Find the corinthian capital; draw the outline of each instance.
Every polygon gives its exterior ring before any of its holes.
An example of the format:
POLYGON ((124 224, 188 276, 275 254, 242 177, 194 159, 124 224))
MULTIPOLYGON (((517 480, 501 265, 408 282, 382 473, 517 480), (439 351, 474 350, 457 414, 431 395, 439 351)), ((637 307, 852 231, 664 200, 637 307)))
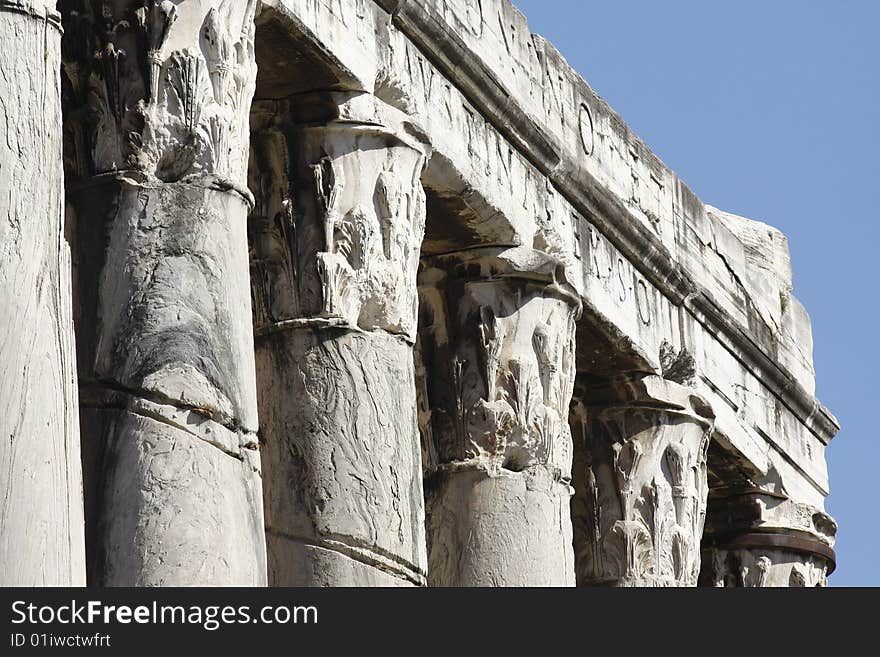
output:
POLYGON ((221 180, 220 184, 244 190, 248 157, 249 109, 255 86, 254 21, 258 0, 67 0, 61 2, 65 32, 63 43, 65 104, 68 112, 83 117, 85 128, 67 136, 67 154, 78 177, 111 172, 138 172, 150 180, 173 182, 208 176, 221 180))
POLYGON ((417 307, 415 283, 425 223, 425 200, 420 178, 429 148, 401 113, 368 94, 305 94, 287 101, 259 105, 255 110, 253 161, 250 184, 257 201, 251 228, 254 304, 258 332, 285 325, 332 325, 365 330, 384 330, 414 344, 417 307))
POLYGON ((428 468, 475 464, 518 472, 538 466, 547 467, 556 481, 570 481, 571 438, 566 415, 574 382, 574 327, 580 304, 564 282, 557 279, 560 264, 551 256, 528 249, 487 249, 434 258, 419 277, 425 338, 420 346, 430 376, 431 427, 422 427, 430 442, 428 468))
POLYGON ((609 584, 623 586, 695 586, 700 568, 700 539, 704 525, 708 490, 706 456, 715 417, 707 402, 693 390, 650 374, 596 384, 581 380, 572 410, 575 451, 573 479, 575 490, 572 506, 578 584, 609 584))
POLYGON ((818 500, 803 502, 795 501, 778 481, 778 474, 771 470, 769 476, 753 479, 738 486, 710 492, 706 525, 702 542, 703 560, 700 576, 700 586, 733 587, 804 587, 825 586, 827 577, 835 568, 834 546, 837 526, 833 518, 815 505, 818 500))

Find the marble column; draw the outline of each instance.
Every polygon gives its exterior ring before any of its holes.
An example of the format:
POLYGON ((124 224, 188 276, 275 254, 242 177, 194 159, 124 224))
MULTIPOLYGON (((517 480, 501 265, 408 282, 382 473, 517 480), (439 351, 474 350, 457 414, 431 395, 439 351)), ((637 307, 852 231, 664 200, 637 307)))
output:
POLYGON ((64 57, 69 221, 74 229, 78 350, 91 583, 104 586, 179 585, 264 585, 266 576, 246 220, 253 201, 246 184, 249 143, 249 113, 256 75, 253 37, 256 0, 119 0, 97 3, 64 2, 64 57))
POLYGON ((61 24, 53 0, 0 0, 0 135, 0 487, 4 491, 0 508, 0 586, 77 586, 85 584, 82 490, 71 297, 70 256, 63 226, 63 186, 60 75, 61 24))
POLYGON ((270 586, 407 586, 424 584, 426 572, 423 499, 416 413, 413 353, 417 307, 416 276, 425 224, 425 198, 420 179, 428 149, 402 114, 368 94, 327 94, 296 96, 286 103, 261 107, 255 128, 251 185, 259 202, 252 218, 252 271, 260 409, 264 447, 266 527, 270 586))
POLYGON ((574 378, 574 329, 580 303, 571 286, 557 278, 562 264, 552 256, 528 248, 474 250, 426 259, 420 276, 421 316, 419 351, 420 415, 423 435, 430 586, 572 586, 574 582, 571 524, 569 515, 571 443, 567 414, 574 378))
POLYGON ((736 492, 727 491, 724 495, 710 497, 706 526, 702 543, 702 565, 699 581, 700 586, 719 587, 824 587, 835 565, 834 541, 837 527, 833 519, 822 511, 808 504, 797 503, 776 491, 754 490, 736 492))
POLYGON ((573 483, 576 490, 571 505, 578 586, 696 586, 700 567, 700 540, 704 524, 708 488, 706 458, 715 416, 707 402, 692 389, 654 375, 635 375, 604 382, 591 381, 586 377, 579 379, 571 420, 574 439, 573 483))

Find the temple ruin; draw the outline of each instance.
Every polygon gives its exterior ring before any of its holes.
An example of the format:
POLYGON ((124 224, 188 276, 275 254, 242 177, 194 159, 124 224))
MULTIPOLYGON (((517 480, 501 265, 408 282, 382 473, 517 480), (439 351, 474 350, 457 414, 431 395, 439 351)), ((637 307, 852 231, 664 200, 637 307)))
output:
POLYGON ((787 238, 769 225, 710 207, 674 175, 507 0, 59 0, 0 0, 0 482, 0 585, 183 586, 822 586, 834 566, 835 521, 823 510, 829 487, 824 451, 840 426, 815 396, 810 319, 793 292, 787 238))

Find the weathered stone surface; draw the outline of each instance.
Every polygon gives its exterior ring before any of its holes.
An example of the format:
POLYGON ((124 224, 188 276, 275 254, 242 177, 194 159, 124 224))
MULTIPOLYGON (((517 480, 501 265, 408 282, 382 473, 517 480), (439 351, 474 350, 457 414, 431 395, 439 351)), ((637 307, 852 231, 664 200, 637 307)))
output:
MULTIPOLYGON (((424 582, 424 522, 411 346, 384 332, 361 333, 343 329, 324 328, 286 331, 261 338, 258 353, 261 391, 265 391, 261 412, 265 444, 262 451, 265 464, 267 537, 270 548, 270 582, 277 585, 311 585, 318 582, 298 580, 304 567, 300 562, 303 542, 346 555, 336 567, 348 571, 351 558, 416 583, 424 582), (287 544, 292 553, 285 556, 280 545, 287 544)), ((355 568, 349 581, 341 571, 337 580, 325 573, 322 578, 337 585, 359 585, 374 574, 358 575, 355 568)))
POLYGON ((795 584, 821 582, 833 565, 834 522, 822 510, 829 487, 824 451, 839 425, 816 399, 809 316, 793 294, 787 240, 771 226, 707 206, 665 166, 507 0, 63 0, 62 79, 55 77, 59 32, 43 1, 0 0, 0 33, 21 47, 1 54, 7 96, 20 98, 20 109, 2 105, 7 135, 0 152, 2 199, 0 282, 8 338, 0 346, 4 473, 8 481, 0 566, 23 546, 36 556, 20 572, 27 582, 82 576, 78 453, 83 467, 88 581, 101 584, 516 585, 695 585, 703 551, 702 584, 795 584), (62 99, 67 236, 71 241, 80 404, 79 431, 72 394, 66 245, 61 233, 58 98, 62 99), (575 374, 583 384, 570 409, 575 374))
MULTIPOLYGON (((94 295, 96 316, 78 317, 82 385, 89 384, 83 415, 105 408, 118 408, 159 420, 159 428, 139 422, 112 422, 105 432, 83 433, 84 453, 95 461, 95 479, 86 483, 99 506, 91 510, 97 560, 113 570, 95 571, 95 580, 107 584, 159 583, 163 582, 259 584, 265 577, 261 500, 251 489, 259 487, 254 359, 248 310, 250 295, 248 287, 245 224, 247 205, 239 196, 182 183, 144 185, 116 179, 102 186, 113 200, 110 214, 92 213, 87 201, 74 202, 77 226, 89 231, 105 225, 106 251, 80 250, 80 258, 91 262, 79 280, 79 295, 94 295), (230 461, 224 466, 213 463, 203 477, 216 476, 214 483, 248 507, 253 520, 237 537, 238 553, 219 552, 213 557, 228 564, 228 571, 202 570, 202 560, 188 560, 197 552, 194 529, 186 530, 187 522, 206 533, 197 540, 223 550, 225 537, 235 529, 200 519, 197 504, 189 507, 194 513, 180 524, 151 523, 146 516, 160 508, 174 508, 181 492, 160 485, 151 489, 149 468, 119 472, 115 463, 126 459, 125 450, 164 446, 160 432, 167 431, 170 449, 182 450, 185 440, 197 442, 212 458, 230 461), (127 487, 137 480, 155 502, 140 509, 145 515, 137 537, 123 538, 118 527, 135 528, 126 519, 133 511, 114 499, 119 476, 127 487), (155 561, 156 573, 120 566, 141 559, 137 541, 150 541, 179 546, 181 553, 155 561), (89 273, 99 263, 97 287, 87 287, 89 273), (243 473, 230 479, 221 468, 243 473), (252 468, 241 468, 241 460, 255 462, 252 468), (250 554, 245 562, 236 560, 243 553, 250 554), (159 405, 163 412, 142 409, 159 405)), ((83 421, 84 430, 95 423, 83 421)))
POLYGON ((495 466, 471 464, 458 470, 451 468, 438 470, 426 479, 427 528, 429 539, 429 560, 428 581, 431 586, 574 586, 571 522, 568 507, 571 494, 569 486, 560 483, 546 466, 533 466, 519 472, 495 466))
MULTIPOLYGON (((261 483, 257 451, 231 445, 225 450, 202 439, 208 428, 198 413, 188 412, 190 424, 167 417, 179 410, 175 407, 157 408, 151 404, 140 402, 133 411, 117 411, 108 425, 101 517, 98 529, 102 543, 99 586, 194 586, 210 584, 232 586, 265 586, 265 549, 262 542, 261 483)), ((215 441, 226 429, 215 425, 209 428, 215 441)), ((229 443, 238 438, 232 433, 229 443)))
POLYGON ((252 273, 257 343, 258 375, 266 483, 265 491, 270 584, 279 585, 387 585, 392 577, 410 584, 424 584, 426 570, 423 499, 420 471, 412 352, 416 319, 416 271, 425 218, 425 198, 419 180, 426 152, 398 112, 369 96, 329 94, 261 108, 264 132, 255 137, 251 183, 259 202, 252 223, 252 273), (296 121, 311 102, 319 113, 331 112, 325 120, 304 125, 296 121))
POLYGON ((121 1, 80 7, 76 2, 62 3, 67 31, 65 43, 68 191, 68 220, 77 236, 77 336, 83 398, 84 458, 90 478, 86 482, 91 580, 102 585, 224 584, 259 585, 266 582, 265 547, 256 431, 258 427, 248 272, 246 219, 252 200, 246 189, 249 112, 256 77, 253 24, 256 2, 121 1))
MULTIPOLYGON (((423 178, 430 195, 454 207, 462 226, 458 237, 474 247, 483 244, 527 245, 554 253, 574 272, 568 276, 584 297, 584 320, 598 327, 638 370, 660 372, 659 349, 664 342, 688 351, 697 363, 698 383, 705 395, 725 388, 727 370, 737 383, 738 396, 723 391, 740 429, 727 432, 738 450, 763 462, 810 459, 806 479, 820 496, 828 493, 823 457, 824 446, 837 431, 836 420, 814 399, 805 315, 793 295, 779 303, 782 327, 776 325, 750 280, 755 267, 739 237, 666 168, 544 39, 530 33, 524 17, 506 0, 467 5, 461 0, 433 0, 424 3, 372 2, 315 3, 304 0, 269 0, 262 16, 275 15, 297 28, 316 51, 331 53, 338 85, 373 92, 407 112, 429 137, 435 151, 423 178), (592 242, 609 257, 607 263, 586 256, 592 242), (780 422, 799 439, 776 436, 780 422)), ((456 249, 446 235, 437 235, 429 223, 424 247, 440 253, 456 249)), ((792 473, 792 488, 805 474, 792 473)))
POLYGON ((250 319, 241 312, 251 296, 247 276, 246 229, 247 202, 239 195, 183 183, 152 183, 123 178, 75 194, 77 233, 104 228, 105 251, 87 254, 102 263, 96 291, 101 314, 94 321, 95 338, 89 337, 84 324, 82 341, 94 346, 88 363, 83 362, 83 373, 147 397, 174 401, 181 406, 195 409, 222 424, 254 434, 257 430, 256 397, 253 379, 253 351, 250 319), (96 191, 112 199, 107 218, 90 214, 96 191))
POLYGON ((579 585, 652 586, 696 586, 700 567, 700 541, 703 531, 708 491, 706 457, 715 417, 707 402, 689 388, 654 376, 638 376, 597 384, 584 381, 578 390, 578 402, 572 410, 576 431, 573 476, 575 494, 572 503, 576 567, 579 585))
POLYGON ((75 586, 85 584, 82 493, 71 304, 70 255, 62 224, 63 172, 61 157, 61 115, 59 83, 61 25, 53 3, 43 0, 1 0, 0 5, 0 191, 0 487, 4 491, 0 505, 0 586, 75 586))
POLYGON ((420 334, 422 430, 428 524, 429 584, 457 586, 504 585, 572 585, 571 528, 568 510, 571 473, 571 435, 566 416, 574 379, 574 323, 580 307, 572 286, 557 277, 561 269, 558 260, 528 249, 486 249, 426 259, 420 279, 422 325, 420 334))
POLYGON ((249 109, 255 86, 254 22, 257 0, 177 0, 61 0, 64 23, 64 67, 68 114, 78 116, 70 125, 69 169, 78 177, 116 171, 139 171, 153 181, 171 182, 215 176, 243 190, 248 154, 249 109))
MULTIPOLYGON (((320 545, 305 544, 301 539, 286 539, 268 532, 267 541, 270 585, 282 585, 286 582, 295 582, 301 586, 328 587, 408 587, 414 584, 411 570, 394 561, 378 556, 375 552, 355 549, 348 543, 327 541, 320 545), (404 572, 409 576, 401 576, 404 572)), ((417 581, 423 581, 422 577, 417 577, 417 581)))
POLYGON ((789 587, 798 588, 827 586, 827 564, 825 560, 797 552, 770 549, 730 550, 713 549, 706 552, 704 558, 705 566, 700 578, 701 586, 733 588, 748 587, 789 587))
POLYGON ((727 468, 720 467, 723 456, 716 453, 710 458, 715 470, 703 538, 703 565, 700 576, 700 586, 750 587, 767 586, 825 586, 827 576, 835 568, 834 545, 837 527, 833 519, 821 510, 821 501, 810 503, 796 501, 805 498, 802 494, 789 492, 778 473, 763 478, 749 477, 735 470, 735 461, 729 461, 727 468))

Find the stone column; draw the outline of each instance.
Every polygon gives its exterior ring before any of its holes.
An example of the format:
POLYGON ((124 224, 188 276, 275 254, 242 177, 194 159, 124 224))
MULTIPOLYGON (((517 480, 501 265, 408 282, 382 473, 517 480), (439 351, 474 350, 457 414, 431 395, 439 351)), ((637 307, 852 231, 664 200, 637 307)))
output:
POLYGON ((426 570, 423 499, 417 430, 413 354, 417 308, 416 275, 425 221, 425 196, 419 179, 426 160, 426 147, 401 114, 367 94, 328 94, 295 98, 277 108, 275 124, 264 127, 255 145, 252 185, 259 200, 252 222, 252 272, 257 333, 257 366, 264 447, 266 526, 271 586, 391 586, 424 584, 426 570))
POLYGON ((574 331, 580 303, 572 287, 558 277, 562 263, 547 254, 526 248, 496 249, 473 250, 426 260, 420 278, 421 310, 419 383, 424 455, 430 586, 574 586, 570 504, 571 436, 566 417, 574 381, 574 331))
POLYGON ((700 586, 719 587, 823 587, 835 566, 834 541, 837 526, 834 520, 824 512, 806 504, 794 502, 778 492, 754 490, 710 497, 706 526, 702 544, 702 565, 699 582, 700 586))
POLYGON ((653 375, 634 375, 603 383, 590 382, 586 377, 579 381, 576 405, 571 408, 574 443, 573 483, 576 491, 571 505, 578 586, 696 586, 700 567, 700 539, 703 529, 708 488, 706 456, 715 417, 708 403, 690 388, 653 375))
POLYGON ((63 177, 59 70, 61 31, 54 0, 0 0, 0 99, 0 200, 0 488, 4 490, 0 507, 0 586, 81 586, 85 581, 82 493, 71 304, 70 255, 62 224, 63 177))
POLYGON ((266 581, 246 226, 252 198, 246 187, 250 107, 256 76, 253 36, 256 0, 118 0, 98 3, 64 3, 67 153, 72 180, 68 190, 68 212, 76 236, 77 332, 92 583, 100 585, 263 585, 266 581))

